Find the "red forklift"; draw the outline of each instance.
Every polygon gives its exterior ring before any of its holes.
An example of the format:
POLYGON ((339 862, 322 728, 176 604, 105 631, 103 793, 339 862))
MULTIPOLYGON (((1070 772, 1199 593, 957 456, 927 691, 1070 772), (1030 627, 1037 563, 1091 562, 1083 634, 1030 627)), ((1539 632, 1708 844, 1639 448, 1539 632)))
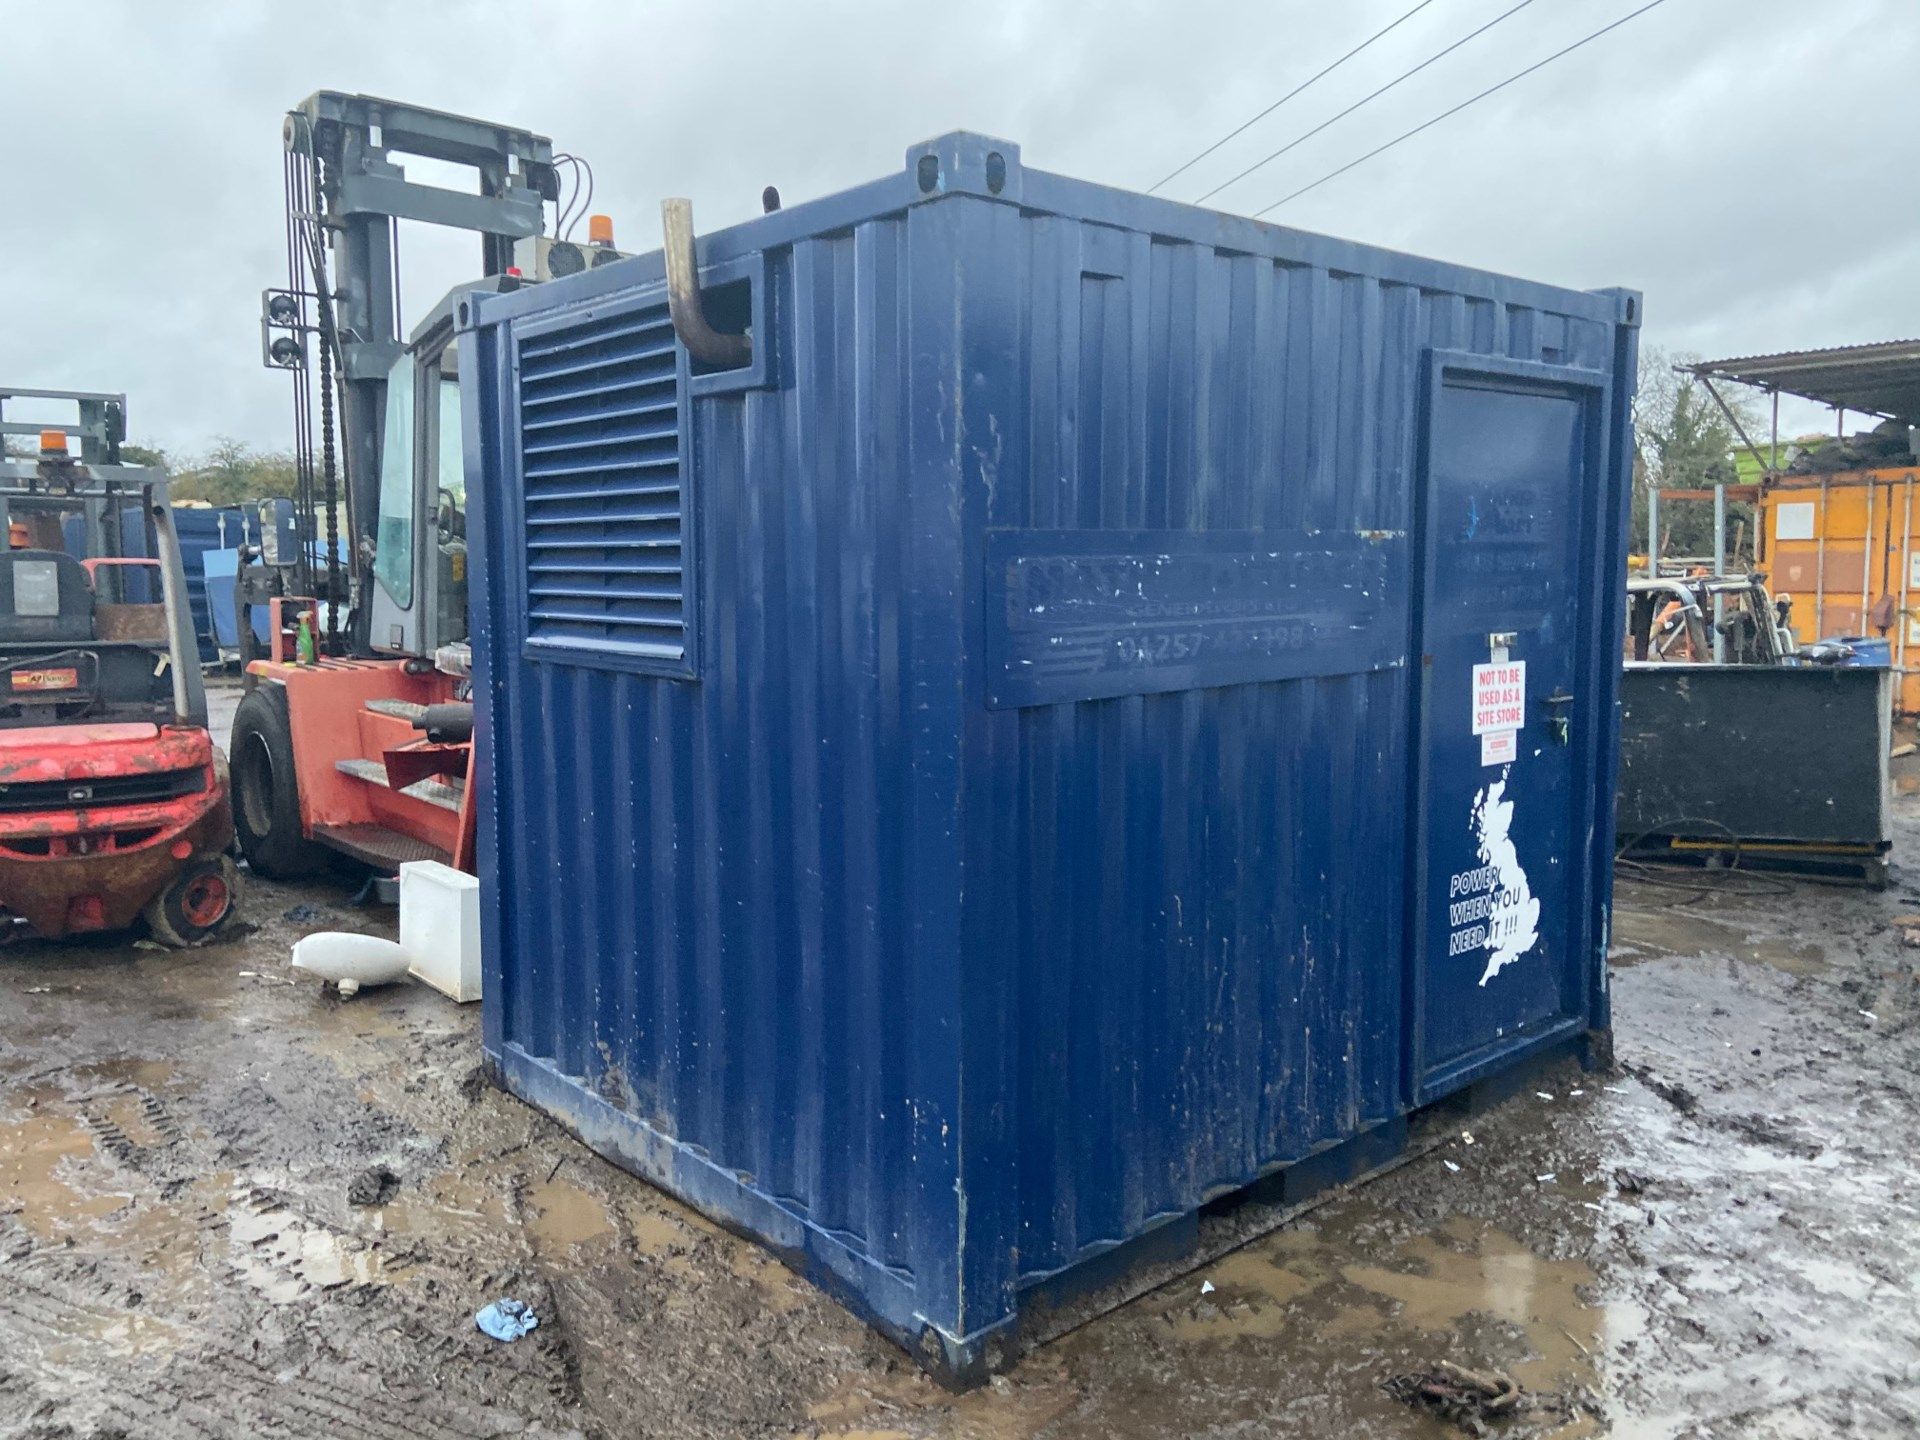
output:
POLYGON ((473 721, 467 655, 467 581, 455 311, 460 295, 588 268, 618 257, 598 216, 583 245, 565 227, 585 214, 584 164, 573 161, 574 191, 562 207, 560 173, 569 162, 540 134, 372 97, 320 91, 289 113, 284 124, 289 252, 287 284, 263 294, 262 363, 294 377, 297 496, 262 510, 263 545, 243 554, 235 592, 240 614, 266 616, 263 655, 247 622, 240 625, 246 685, 230 743, 239 844, 252 870, 275 880, 313 875, 340 856, 389 875, 404 861, 429 859, 473 870, 473 813, 466 787, 473 721), (481 277, 453 291, 403 339, 398 288, 400 219, 479 233, 481 277), (473 187, 457 191, 407 179, 403 156, 471 169, 473 187))
MULTIPOLYGON (((37 460, 0 459, 0 532, 9 538, 0 558, 0 942, 30 934, 50 939, 125 929, 143 918, 152 937, 173 947, 199 944, 214 936, 232 915, 237 889, 226 766, 212 744, 181 552, 161 471, 117 463, 125 405, 120 396, 0 389, 0 402, 20 397, 77 402, 83 423, 41 429, 37 460), (146 526, 149 558, 118 555, 131 510, 146 526), (83 438, 83 459, 69 453, 69 433, 83 438)), ((29 429, 0 415, 0 434, 29 429)))

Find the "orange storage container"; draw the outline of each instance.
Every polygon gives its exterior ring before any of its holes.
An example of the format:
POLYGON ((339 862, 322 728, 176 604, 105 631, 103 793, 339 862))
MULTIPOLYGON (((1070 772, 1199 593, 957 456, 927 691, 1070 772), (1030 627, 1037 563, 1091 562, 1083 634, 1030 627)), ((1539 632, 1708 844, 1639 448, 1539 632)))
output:
POLYGON ((1884 635, 1890 643, 1897 677, 1897 707, 1901 714, 1920 714, 1920 536, 1920 506, 1915 495, 1920 466, 1776 478, 1766 482, 1762 497, 1764 550, 1761 557, 1773 594, 1793 596, 1792 623, 1802 643, 1833 635, 1884 635))

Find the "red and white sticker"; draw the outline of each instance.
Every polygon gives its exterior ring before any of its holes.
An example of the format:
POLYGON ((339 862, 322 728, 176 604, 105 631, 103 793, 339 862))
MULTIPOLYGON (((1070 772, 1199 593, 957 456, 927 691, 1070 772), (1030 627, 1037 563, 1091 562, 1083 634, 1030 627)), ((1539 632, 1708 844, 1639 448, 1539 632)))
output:
POLYGON ((1516 731, 1524 726, 1525 698, 1525 661, 1479 664, 1473 667, 1472 732, 1476 737, 1503 731, 1516 731))
POLYGON ((1484 733, 1480 736, 1481 766, 1493 766, 1513 763, 1517 756, 1517 730, 1504 730, 1484 733))

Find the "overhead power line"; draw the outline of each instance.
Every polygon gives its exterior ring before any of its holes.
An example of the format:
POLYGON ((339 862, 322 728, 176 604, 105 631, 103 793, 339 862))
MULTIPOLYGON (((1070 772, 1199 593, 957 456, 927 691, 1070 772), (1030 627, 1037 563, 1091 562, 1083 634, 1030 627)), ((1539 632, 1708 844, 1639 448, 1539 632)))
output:
POLYGON ((1217 141, 1204 149, 1149 188, 1148 193, 1154 193, 1259 121, 1279 108, 1340 66, 1357 55, 1433 2, 1433 0, 1421 0, 1417 4, 1381 29, 1217 141))
POLYGON ((1650 0, 1650 2, 1490 87, 1329 173, 1253 213, 1257 218, 1309 192, 1423 132, 1523 78, 1663 4, 1666 0, 1650 0))
POLYGON ((1515 5, 1331 117, 1197 198, 1193 203, 1201 203, 1248 176, 1394 88, 1531 4, 1534 0, 1520 0, 1515 5))

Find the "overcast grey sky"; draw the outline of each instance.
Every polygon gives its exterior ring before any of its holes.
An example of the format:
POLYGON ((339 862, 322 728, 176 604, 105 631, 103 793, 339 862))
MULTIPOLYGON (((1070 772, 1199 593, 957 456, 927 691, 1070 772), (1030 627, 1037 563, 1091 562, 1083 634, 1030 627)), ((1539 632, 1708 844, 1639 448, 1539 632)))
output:
MULTIPOLYGON (((923 4, 889 0, 735 0, 634 4, 566 0, 289 4, 0 0, 0 197, 0 382, 128 391, 134 438, 190 455, 223 433, 273 449, 288 443, 287 380, 258 366, 258 292, 283 276, 280 118, 315 88, 363 91, 526 126, 590 158, 624 244, 651 249, 662 194, 691 194, 703 230, 755 213, 763 183, 798 201, 896 169, 909 142, 960 127, 1020 142, 1026 164, 1142 189, 1411 5, 1414 0, 1110 0, 1106 3, 923 4)), ((1920 73, 1920 14, 1913 0, 1669 0, 1642 18, 1266 218, 1573 286, 1643 288, 1649 343, 1717 355, 1898 338, 1920 333, 1920 188, 1913 86, 1920 73)), ((1536 0, 1509 20, 1209 203, 1242 213, 1260 207, 1633 8, 1639 0, 1536 0)), ((1510 6, 1515 0, 1435 0, 1391 35, 1169 187, 1189 199, 1510 6)), ((477 266, 477 242, 413 229, 402 267, 416 309, 477 266)))

